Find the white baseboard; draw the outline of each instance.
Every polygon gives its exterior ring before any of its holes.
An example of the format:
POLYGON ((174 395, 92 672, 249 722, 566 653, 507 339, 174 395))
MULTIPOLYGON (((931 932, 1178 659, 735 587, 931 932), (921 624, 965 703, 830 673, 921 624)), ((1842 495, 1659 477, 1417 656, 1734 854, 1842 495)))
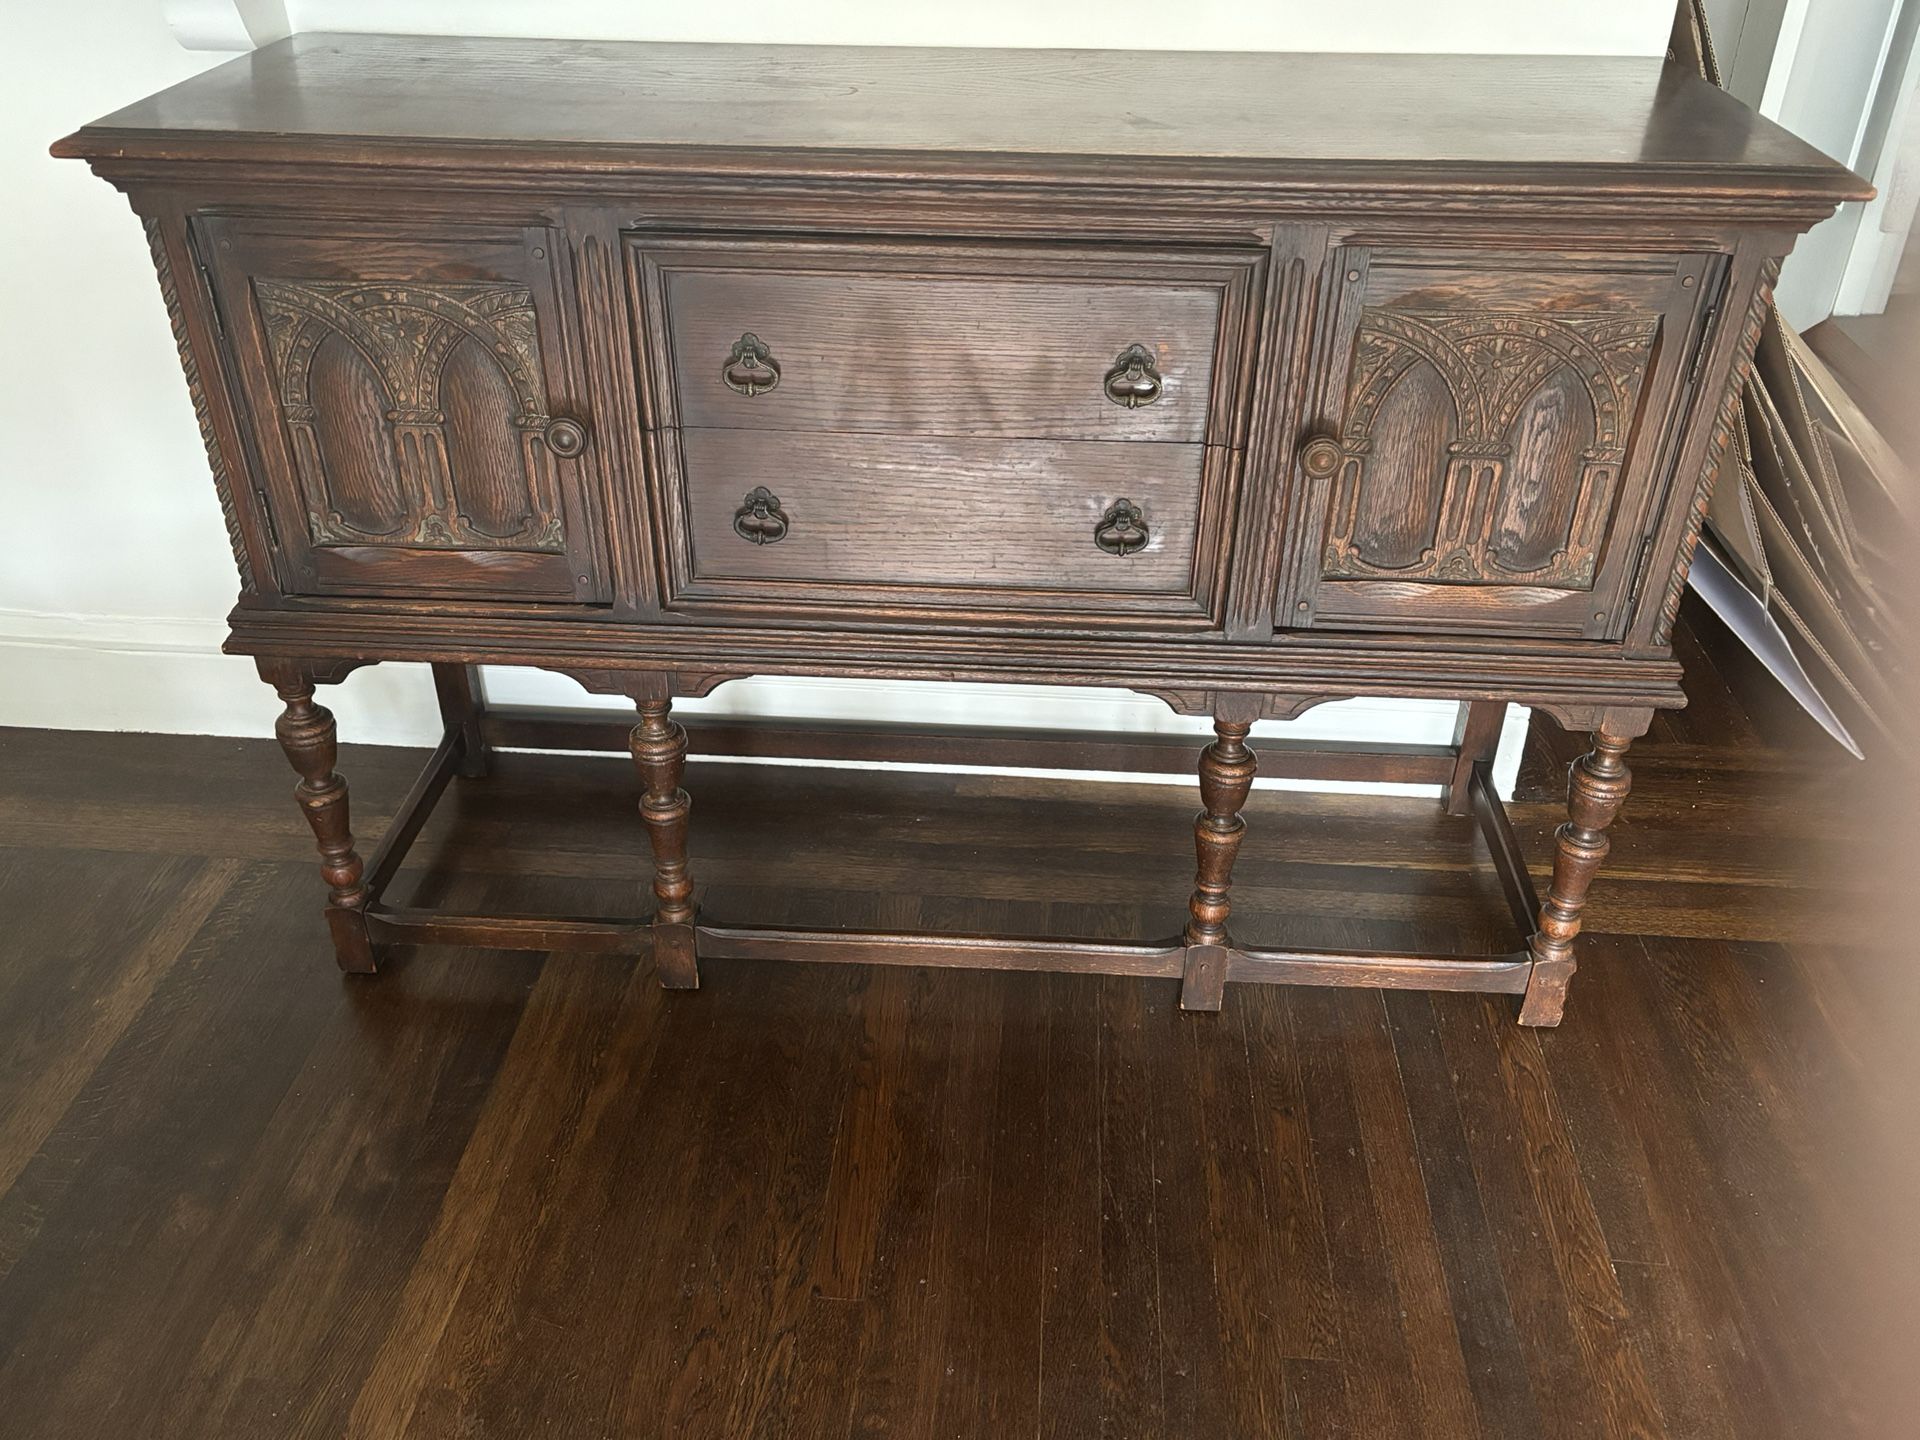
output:
MULTIPOLYGON (((226 627, 217 619, 68 615, 0 609, 0 726, 269 737, 279 706, 248 660, 219 654, 226 627)), ((1204 718, 1176 715, 1158 700, 1132 691, 1031 686, 757 678, 727 683, 705 699, 677 703, 687 713, 1054 728, 1084 733, 1210 734, 1204 718)), ((428 746, 438 740, 440 725, 427 668, 416 664, 383 664, 358 671, 325 694, 346 742, 428 746)), ((1292 722, 1261 722, 1255 734, 1392 743, 1446 744, 1451 740, 1458 707, 1450 701, 1363 698, 1325 705, 1292 722)), ((563 675, 531 669, 488 669, 485 682, 489 699, 501 704, 629 709, 621 698, 588 695, 563 675)), ((1529 712, 1510 706, 1494 768, 1501 795, 1511 796, 1529 712)), ((1260 780, 1261 786, 1423 796, 1438 793, 1432 786, 1260 780)), ((1185 777, 1015 770, 998 772, 1190 785, 1185 777)))

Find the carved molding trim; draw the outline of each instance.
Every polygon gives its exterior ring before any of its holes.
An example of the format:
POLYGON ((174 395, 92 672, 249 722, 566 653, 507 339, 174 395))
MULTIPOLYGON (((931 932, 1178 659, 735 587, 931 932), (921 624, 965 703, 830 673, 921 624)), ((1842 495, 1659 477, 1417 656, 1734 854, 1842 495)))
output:
POLYGON ((1610 705, 1602 702, 1546 701, 1536 699, 1526 703, 1551 715, 1563 730, 1570 732, 1606 733, 1627 740, 1639 739, 1650 728, 1654 712, 1653 708, 1634 706, 1610 705))
POLYGON ((1335 472, 1323 571, 1328 578, 1413 580, 1465 584, 1509 583, 1578 590, 1592 586, 1598 550, 1626 454, 1627 433, 1661 322, 1658 316, 1504 311, 1420 311, 1367 308, 1356 335, 1339 465, 1335 472), (1431 368, 1451 396, 1456 414, 1430 543, 1410 564, 1395 566, 1368 561, 1356 536, 1380 408, 1405 376, 1422 364, 1431 368), (1496 528, 1512 484, 1526 481, 1512 472, 1517 424, 1544 385, 1563 370, 1576 376, 1592 408, 1593 440, 1579 455, 1580 468, 1567 531, 1543 565, 1509 567, 1496 528))
POLYGON ((1696 486, 1675 562, 1669 577, 1658 622, 1652 635, 1656 644, 1669 645, 1716 478, 1734 434, 1737 414, 1752 373, 1753 362, 1764 324, 1772 306, 1774 289, 1781 269, 1778 259, 1765 264, 1745 321, 1733 367, 1696 486))
POLYGON ((1353 698, 1348 694, 1326 693, 1296 694, 1233 690, 1151 688, 1131 686, 1137 693, 1152 695, 1178 714, 1209 717, 1250 724, 1257 720, 1291 720, 1322 704, 1353 698))
POLYGON ((155 217, 142 218, 162 292, 163 300, 210 468, 244 594, 256 589, 245 538, 238 517, 231 481, 216 436, 202 379, 192 352, 177 284, 166 248, 163 223, 155 217))
POLYGON ((314 545, 402 544, 427 548, 517 550, 559 554, 565 547, 551 457, 544 435, 548 419, 532 294, 525 286, 497 283, 406 284, 362 281, 288 281, 260 278, 254 287, 267 332, 279 403, 288 426, 314 545), (313 390, 313 368, 322 346, 335 336, 352 346, 380 384, 387 433, 400 485, 411 503, 407 517, 387 531, 371 531, 344 518, 330 491, 313 390), (516 527, 499 533, 479 525, 459 496, 460 480, 450 465, 443 386, 448 363, 468 339, 479 344, 506 381, 513 400, 510 417, 528 490, 525 510, 516 527))
POLYGON ((722 684, 743 677, 741 672, 640 670, 584 667, 549 664, 540 667, 569 677, 592 694, 623 695, 636 703, 668 700, 674 698, 702 698, 722 684))
POLYGON ((379 659, 338 657, 319 659, 276 655, 255 657, 256 669, 263 680, 277 688, 301 684, 315 686, 342 683, 348 675, 361 668, 379 663, 379 659))

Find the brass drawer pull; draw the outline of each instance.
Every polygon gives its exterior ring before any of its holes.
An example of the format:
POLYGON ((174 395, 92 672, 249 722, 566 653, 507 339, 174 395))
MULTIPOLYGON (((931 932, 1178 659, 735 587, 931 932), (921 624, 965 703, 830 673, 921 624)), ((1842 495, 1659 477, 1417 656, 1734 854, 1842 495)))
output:
POLYGON ((787 535, 790 523, 782 509, 780 499, 764 487, 757 487, 746 495, 743 504, 735 514, 733 527, 736 534, 756 545, 775 544, 787 535))
POLYGON ((1104 381, 1105 394, 1113 403, 1133 409, 1154 403, 1162 395, 1163 383, 1155 365, 1152 353, 1144 345, 1134 344, 1121 353, 1112 369, 1107 372, 1104 381))
POLYGON ((566 417, 554 417, 548 421, 543 432, 543 438, 548 449, 556 457, 570 459, 581 455, 587 447, 589 434, 585 426, 579 421, 566 417))
POLYGON ((781 368, 769 349, 756 335, 748 331, 732 347, 722 370, 723 381, 731 390, 749 397, 775 389, 780 382, 781 368))
POLYGON ((1141 509, 1128 499, 1119 499, 1109 506, 1096 527, 1094 534, 1095 543, 1101 550, 1123 558, 1142 549, 1149 543, 1150 532, 1141 509))

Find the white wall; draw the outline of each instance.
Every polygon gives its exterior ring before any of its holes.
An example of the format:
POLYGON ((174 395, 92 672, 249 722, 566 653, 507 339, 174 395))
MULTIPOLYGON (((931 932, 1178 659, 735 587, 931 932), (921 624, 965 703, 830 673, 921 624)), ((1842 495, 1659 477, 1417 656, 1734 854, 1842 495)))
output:
MULTIPOLYGON (((1908 0, 1785 0, 1767 62, 1764 89, 1755 103, 1759 110, 1823 151, 1869 176, 1875 175, 1901 89, 1913 83, 1907 71, 1903 19, 1908 0)), ((1852 203, 1802 237, 1784 268, 1775 299, 1787 323, 1804 330, 1836 313, 1848 272, 1862 243, 1862 223, 1870 205, 1852 203)), ((1876 233, 1882 221, 1901 218, 1881 201, 1871 205, 1876 233)), ((1903 224, 1886 247, 1896 258, 1905 240, 1903 224)), ((1859 309, 1857 294, 1846 309, 1859 309)))
MULTIPOLYGON (((802 4, 689 5, 682 0, 570 0, 565 5, 519 0, 283 0, 280 7, 294 29, 784 43, 1065 46, 1188 49, 1487 53, 1662 54, 1674 16, 1671 0, 1376 0, 1344 5, 1317 0, 1184 0, 1170 4, 1083 0, 975 0, 955 5, 896 0, 815 0, 802 4)), ((191 9, 220 8, 198 0, 191 9)))
MULTIPOLYGON (((589 0, 562 6, 519 0, 245 0, 72 0, 10 8, 0 94, 0 178, 8 264, 0 291, 1 512, 10 518, 0 578, 0 724, 267 735, 276 706, 247 661, 217 654, 235 584, 224 533, 139 226, 120 197, 76 163, 49 160, 47 144, 88 120, 227 57, 183 48, 180 40, 238 46, 287 28, 561 35, 618 38, 1239 48, 1659 54, 1670 26, 1670 0, 1436 3, 1431 0, 1371 0, 1364 6, 1207 0, 1130 8, 1119 31, 1111 0, 977 0, 965 7, 916 6, 891 0, 835 0, 761 9, 589 0)), ((1144 730, 1199 729, 1145 697, 1023 688, 749 682, 722 687, 706 705, 723 710, 1144 730)), ((327 695, 349 739, 426 744, 437 730, 426 675, 414 666, 362 670, 327 695)), ((1375 700, 1322 709, 1300 723, 1303 733, 1435 742, 1449 738, 1452 706, 1375 700)), ((522 671, 492 676, 495 697, 537 703, 586 703, 571 681, 522 671)), ((1505 747, 1510 772, 1519 726, 1505 747)))

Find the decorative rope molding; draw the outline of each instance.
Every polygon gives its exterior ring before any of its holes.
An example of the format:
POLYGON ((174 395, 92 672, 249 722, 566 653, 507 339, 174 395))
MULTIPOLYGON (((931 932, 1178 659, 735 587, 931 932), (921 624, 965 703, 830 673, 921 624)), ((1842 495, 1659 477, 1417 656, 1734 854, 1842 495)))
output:
POLYGON ((165 307, 210 467, 244 593, 253 593, 255 584, 244 537, 238 521, 230 479, 213 427, 203 383, 188 340, 183 311, 160 220, 150 217, 143 221, 160 284, 165 307))
POLYGON ((1748 310, 1735 364, 1696 487, 1674 569, 1668 583, 1659 624, 1654 633, 1656 644, 1669 644, 1694 554, 1703 526, 1716 477, 1734 432, 1737 413, 1752 370, 1753 360, 1765 321, 1772 306, 1773 292, 1781 270, 1778 260, 1766 264, 1748 310))

